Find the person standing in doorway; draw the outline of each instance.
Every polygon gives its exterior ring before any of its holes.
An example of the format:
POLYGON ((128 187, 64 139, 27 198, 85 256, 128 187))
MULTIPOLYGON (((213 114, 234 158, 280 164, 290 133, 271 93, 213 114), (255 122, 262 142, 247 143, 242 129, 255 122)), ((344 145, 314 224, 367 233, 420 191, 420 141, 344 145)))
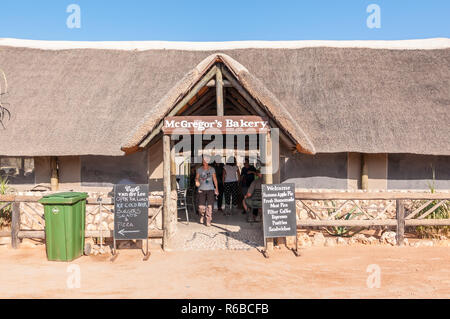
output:
MULTIPOLYGON (((244 198, 247 193, 248 189, 254 180, 255 178, 256 172, 256 168, 252 165, 250 165, 249 160, 245 158, 244 167, 242 168, 240 182, 242 195, 244 198)), ((245 208, 244 210, 243 208, 242 214, 246 214, 245 208)))
POLYGON ((214 167, 218 184, 218 189, 219 193, 217 199, 217 207, 219 212, 222 212, 222 208, 224 193, 223 175, 224 169, 224 163, 223 165, 221 156, 217 155, 215 158, 214 163, 214 167))
POLYGON ((227 160, 225 167, 224 165, 223 180, 224 184, 225 206, 225 215, 231 215, 232 209, 237 207, 239 187, 238 182, 240 178, 240 174, 238 166, 236 164, 236 159, 231 156, 227 160))
POLYGON ((202 162, 202 166, 197 169, 195 181, 196 185, 198 188, 198 199, 200 218, 200 223, 202 224, 206 222, 206 226, 211 226, 213 205, 214 205, 215 197, 219 194, 218 187, 217 179, 215 169, 209 165, 210 158, 208 156, 204 156, 202 162))

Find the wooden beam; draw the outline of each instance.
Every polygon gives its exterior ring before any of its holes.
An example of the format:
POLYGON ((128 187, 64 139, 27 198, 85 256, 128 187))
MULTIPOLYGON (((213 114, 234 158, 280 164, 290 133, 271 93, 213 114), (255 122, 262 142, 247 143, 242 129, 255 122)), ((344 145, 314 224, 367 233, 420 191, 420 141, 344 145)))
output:
POLYGON ((170 232, 171 212, 170 206, 171 206, 171 147, 170 135, 164 135, 163 138, 163 188, 164 192, 163 205, 163 228, 164 232, 163 237, 163 250, 170 250, 170 242, 171 236, 170 232))
POLYGON ((18 236, 18 234, 20 230, 20 203, 15 201, 12 205, 12 210, 11 231, 11 244, 12 248, 16 249, 19 248, 20 240, 18 236))
POLYGON ((441 201, 435 205, 427 211, 418 217, 418 219, 423 219, 427 216, 429 215, 442 205, 445 204, 446 201, 444 200, 442 201, 441 201))
POLYGON ((354 227, 359 227, 382 226, 396 226, 398 222, 394 219, 390 219, 386 220, 297 220, 297 228, 304 227, 334 227, 332 226, 339 227, 343 226, 354 227))
POLYGON ((395 199, 413 200, 450 199, 450 193, 423 193, 419 192, 415 193, 397 192, 325 192, 321 193, 317 192, 296 192, 295 197, 302 200, 397 200, 395 199))
POLYGON ((211 107, 216 105, 216 101, 214 100, 210 101, 208 102, 210 103, 206 103, 204 104, 195 111, 201 113, 203 112, 207 109, 211 107))
MULTIPOLYGON (((223 94, 222 98, 223 104, 225 104, 227 92, 227 90, 224 85, 222 90, 223 94)), ((224 115, 226 110, 226 109, 224 105, 224 115)))
POLYGON ((403 245, 404 240, 405 222, 405 214, 403 202, 402 200, 396 200, 396 210, 397 226, 396 230, 397 244, 399 246, 403 245))
MULTIPOLYGON (((161 129, 160 133, 153 137, 153 139, 148 143, 146 147, 148 148, 152 148, 151 147, 159 142, 159 140, 162 140, 163 133, 161 129)), ((140 150, 143 150, 141 147, 140 150)))
POLYGON ((215 99, 212 98, 215 96, 215 90, 210 90, 209 92, 204 95, 194 104, 189 108, 187 109, 183 115, 183 116, 187 116, 191 115, 195 112, 197 112, 199 108, 200 108, 206 104, 212 104, 209 102, 214 101, 215 103, 215 99))
POLYGON ((271 184, 273 183, 272 164, 272 141, 270 132, 266 134, 265 149, 265 159, 266 163, 265 167, 269 172, 264 175, 265 184, 271 184))
POLYGON ((226 99, 226 100, 230 101, 230 103, 236 107, 240 112, 246 115, 251 115, 251 113, 248 109, 244 108, 241 104, 232 97, 228 95, 226 99))
MULTIPOLYGON (((264 146, 265 153, 266 167, 269 171, 269 173, 264 174, 264 183, 267 184, 273 184, 272 165, 272 144, 271 135, 269 131, 266 135, 265 142, 265 148, 264 146)), ((267 238, 266 241, 266 249, 270 251, 271 250, 273 250, 274 241, 273 238, 267 238)))
POLYGON ((217 116, 224 116, 224 108, 223 89, 223 78, 222 74, 221 67, 218 67, 216 71, 216 91, 217 111, 217 116))
MULTIPOLYGON (((206 86, 209 87, 216 87, 216 80, 214 79, 208 82, 206 86)), ((231 83, 227 80, 223 80, 223 86, 224 88, 228 87, 232 87, 231 83)))
MULTIPOLYGON (((201 78, 199 82, 188 92, 182 100, 175 104, 175 105, 169 112, 166 116, 173 116, 177 114, 179 110, 181 110, 185 104, 186 104, 211 80, 216 74, 217 70, 217 66, 214 65, 208 72, 205 76, 201 78)), ((163 126, 163 118, 158 125, 138 146, 142 148, 146 146, 161 130, 163 126)))
POLYGON ((405 225, 406 227, 423 226, 450 226, 450 219, 429 219, 423 220, 415 219, 411 219, 409 220, 405 220, 405 225))
POLYGON ((53 156, 51 158, 51 181, 50 179, 51 189, 53 191, 57 191, 59 187, 59 180, 57 162, 57 157, 53 156))
MULTIPOLYGON (((416 192, 339 192, 296 192, 295 197, 301 200, 353 200, 394 200, 398 199, 411 200, 450 200, 450 193, 438 192, 436 193, 416 192)), ((9 202, 38 202, 43 196, 19 195, 0 195, 0 203, 9 202)), ((148 203, 152 206, 159 206, 163 204, 163 199, 160 197, 151 196, 148 203)), ((102 197, 102 204, 113 204, 113 198, 109 197, 102 197)), ((86 199, 88 204, 96 204, 98 199, 90 197, 86 199)))
MULTIPOLYGON (((301 220, 297 221, 297 228, 306 227, 361 227, 382 226, 386 226, 393 227, 397 226, 397 219, 387 219, 383 220, 378 220, 301 220)), ((424 226, 450 226, 450 219, 437 219, 419 220, 416 219, 412 220, 405 220, 405 227, 424 226)))
POLYGON ((397 219, 397 244, 398 246, 402 246, 405 238, 405 208, 403 205, 403 201, 397 198, 396 203, 395 211, 397 219))
MULTIPOLYGON (((45 239, 45 231, 41 230, 22 230, 24 231, 19 231, 18 236, 18 238, 23 239, 23 238, 36 239, 45 239)), ((87 231, 86 229, 85 233, 85 237, 101 237, 106 238, 113 237, 113 231, 111 230, 93 231, 87 231)), ((149 229, 148 232, 148 237, 151 238, 162 238, 163 236, 163 231, 161 230, 149 229)))
POLYGON ((368 175, 368 155, 366 154, 361 154, 361 188, 364 190, 368 190, 369 188, 368 182, 369 184, 368 175))

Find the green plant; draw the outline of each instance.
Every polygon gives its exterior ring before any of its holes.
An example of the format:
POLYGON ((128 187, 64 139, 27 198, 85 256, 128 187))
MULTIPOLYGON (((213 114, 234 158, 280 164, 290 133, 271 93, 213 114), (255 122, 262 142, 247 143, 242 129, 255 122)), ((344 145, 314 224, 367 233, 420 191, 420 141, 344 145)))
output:
MULTIPOLYGON (((0 228, 4 227, 10 224, 11 220, 11 215, 12 207, 11 205, 7 205, 0 210, 0 228)), ((0 176, 0 195, 2 195, 10 193, 12 189, 10 187, 8 184, 8 178, 7 176, 3 177, 0 176)), ((0 206, 3 206, 3 203, 0 203, 0 206)))
MULTIPOLYGON (((338 226, 335 226, 331 227, 326 227, 325 230, 332 236, 346 237, 350 237, 360 232, 363 228, 352 227, 338 226)), ((342 220, 349 220, 361 215, 363 214, 360 212, 356 212, 355 214, 356 207, 353 207, 348 213, 341 215, 335 217, 335 219, 342 220)), ((329 208, 327 209, 329 214, 331 214, 336 211, 336 204, 334 200, 330 201, 331 205, 334 208, 329 208)), ((325 201, 325 205, 329 202, 325 201)))
MULTIPOLYGON (((417 235, 422 238, 438 238, 442 235, 446 235, 450 234, 450 226, 417 226, 416 231, 417 235)), ((434 210, 432 213, 425 217, 425 219, 450 219, 450 208, 449 201, 447 201, 434 210)), ((431 193, 436 193, 435 180, 435 170, 432 166, 432 181, 427 183, 431 193)), ((418 216, 420 216, 439 203, 436 199, 429 204, 418 213, 418 216)), ((426 202, 422 201, 419 205, 422 205, 426 202)))

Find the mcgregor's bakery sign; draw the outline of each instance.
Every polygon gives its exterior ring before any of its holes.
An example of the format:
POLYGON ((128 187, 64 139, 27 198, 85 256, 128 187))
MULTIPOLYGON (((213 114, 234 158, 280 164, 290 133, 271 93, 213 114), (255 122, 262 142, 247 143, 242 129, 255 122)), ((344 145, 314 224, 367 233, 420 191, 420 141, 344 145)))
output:
POLYGON ((261 133, 268 132, 270 129, 267 119, 257 116, 181 116, 179 117, 168 117, 164 119, 163 130, 164 134, 172 134, 174 133, 179 134, 188 133, 192 134, 231 133, 247 133, 245 134, 254 133, 261 133))

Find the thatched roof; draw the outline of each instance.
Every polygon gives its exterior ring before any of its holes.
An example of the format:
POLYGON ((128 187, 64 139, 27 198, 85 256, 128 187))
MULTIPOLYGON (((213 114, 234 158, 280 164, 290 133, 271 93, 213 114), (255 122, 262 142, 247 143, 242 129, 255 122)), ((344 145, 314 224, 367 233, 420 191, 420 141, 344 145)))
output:
MULTIPOLYGON (((241 73, 241 79, 250 88, 258 82, 275 104, 284 106, 296 123, 294 130, 300 128, 318 152, 410 153, 450 155, 450 50, 449 45, 440 49, 390 49, 311 47, 285 49, 281 48, 226 49, 226 54, 242 65, 247 72, 241 73)), ((8 81, 9 93, 3 100, 9 102, 12 119, 5 122, 6 129, 0 131, 0 155, 23 156, 96 154, 101 155, 122 155, 121 146, 128 145, 143 119, 160 116, 158 104, 205 59, 216 51, 204 50, 164 50, 156 49, 140 51, 89 49, 47 50, 18 47, 0 47, 0 67, 5 71, 8 81)))
POLYGON ((216 63, 223 63, 228 70, 235 76, 240 83, 261 106, 264 107, 265 113, 277 122, 286 131, 292 136, 298 148, 302 150, 306 153, 314 154, 315 150, 313 145, 310 140, 282 103, 256 78, 243 66, 226 54, 218 53, 209 56, 202 61, 169 91, 167 95, 150 111, 146 115, 141 123, 137 126, 135 131, 121 148, 126 151, 136 149, 143 140, 157 125, 162 120, 166 117, 168 113, 178 100, 188 92, 205 74, 210 67, 216 63))

